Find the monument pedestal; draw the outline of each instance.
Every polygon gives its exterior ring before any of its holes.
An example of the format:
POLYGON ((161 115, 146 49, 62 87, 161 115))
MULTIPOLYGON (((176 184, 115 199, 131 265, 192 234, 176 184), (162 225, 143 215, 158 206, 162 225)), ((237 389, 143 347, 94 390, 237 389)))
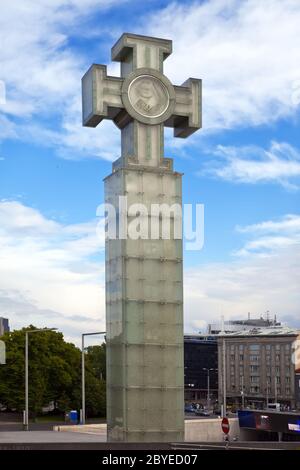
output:
MULTIPOLYGON (((147 239, 106 240, 106 292, 107 354, 108 440, 146 442, 183 441, 184 435, 183 311, 182 274, 182 240, 147 239)), ((172 205, 176 203, 181 205, 181 175, 162 168, 132 168, 128 167, 118 169, 105 179, 105 201, 118 208, 118 196, 127 196, 128 205, 140 203, 149 209, 149 231, 151 222, 150 210, 152 204, 156 203, 172 205)), ((130 224, 130 215, 126 220, 130 224)))

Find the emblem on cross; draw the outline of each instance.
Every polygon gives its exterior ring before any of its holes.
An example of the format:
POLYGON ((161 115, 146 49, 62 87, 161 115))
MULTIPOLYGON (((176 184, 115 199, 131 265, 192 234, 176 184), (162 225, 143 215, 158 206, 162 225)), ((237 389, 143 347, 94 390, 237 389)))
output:
POLYGON ((95 127, 104 119, 112 119, 120 129, 124 129, 130 122, 134 121, 151 126, 162 125, 174 128, 174 136, 186 138, 201 127, 201 80, 190 78, 180 86, 174 86, 163 73, 163 61, 172 53, 172 41, 124 33, 112 49, 112 60, 121 62, 121 77, 107 76, 107 69, 105 65, 92 65, 82 79, 83 101, 83 126, 95 127))

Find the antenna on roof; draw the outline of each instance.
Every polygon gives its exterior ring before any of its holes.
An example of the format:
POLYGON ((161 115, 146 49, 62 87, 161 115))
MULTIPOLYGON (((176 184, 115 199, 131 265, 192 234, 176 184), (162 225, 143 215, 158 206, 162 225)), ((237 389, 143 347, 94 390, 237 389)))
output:
POLYGON ((266 319, 269 323, 269 313, 270 313, 268 309, 265 313, 266 317, 266 319))
POLYGON ((224 334, 225 333, 224 324, 224 315, 221 315, 221 334, 224 334))

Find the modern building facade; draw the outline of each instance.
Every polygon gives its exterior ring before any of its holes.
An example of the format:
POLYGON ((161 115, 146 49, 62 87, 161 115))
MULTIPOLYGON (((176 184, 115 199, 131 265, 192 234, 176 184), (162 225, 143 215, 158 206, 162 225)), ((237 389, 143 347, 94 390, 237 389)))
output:
POLYGON ((209 397, 210 405, 213 405, 216 401, 218 397, 218 374, 217 370, 218 366, 218 352, 217 341, 216 337, 197 335, 184 335, 184 370, 185 402, 188 403, 195 402, 204 404, 207 402, 208 388, 209 385, 209 397))
POLYGON ((9 320, 7 318, 1 317, 0 318, 0 336, 1 336, 7 332, 9 332, 10 331, 9 326, 9 320))
POLYGON ((300 336, 299 331, 284 327, 277 327, 272 328, 254 328, 250 330, 218 335, 219 402, 223 402, 224 363, 225 361, 225 374, 227 405, 234 405, 241 406, 243 401, 245 406, 260 408, 271 402, 279 403, 284 407, 291 408, 300 407, 297 388, 300 387, 296 351, 300 336), (225 347, 225 356, 223 352, 225 347))

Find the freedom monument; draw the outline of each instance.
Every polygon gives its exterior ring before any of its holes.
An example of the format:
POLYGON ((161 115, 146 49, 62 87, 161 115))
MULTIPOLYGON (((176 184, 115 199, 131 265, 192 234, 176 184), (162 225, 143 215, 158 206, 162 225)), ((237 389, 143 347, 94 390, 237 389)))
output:
MULTIPOLYGON (((119 218, 117 225, 119 229, 116 237, 106 237, 106 310, 107 374, 107 421, 109 441, 155 442, 184 441, 184 376, 183 353, 183 288, 182 237, 174 236, 176 217, 171 215, 171 237, 162 236, 161 231, 164 217, 161 213, 155 218, 160 228, 159 232, 148 236, 128 237, 127 229, 134 220, 138 207, 144 207, 149 210, 152 205, 161 205, 172 208, 173 204, 182 205, 181 174, 173 170, 173 160, 164 156, 164 126, 173 127, 175 137, 186 138, 201 127, 201 80, 190 78, 180 86, 174 86, 163 73, 163 62, 172 53, 172 41, 163 39, 124 33, 112 48, 112 60, 121 62, 121 77, 107 76, 106 65, 92 65, 82 80, 83 106, 83 126, 95 127, 104 119, 112 119, 121 131, 121 157, 113 163, 111 174, 105 178, 105 201, 114 207, 119 218), (124 211, 120 206, 125 200, 128 210, 124 211)), ((148 223, 148 213, 141 214, 148 223)))

